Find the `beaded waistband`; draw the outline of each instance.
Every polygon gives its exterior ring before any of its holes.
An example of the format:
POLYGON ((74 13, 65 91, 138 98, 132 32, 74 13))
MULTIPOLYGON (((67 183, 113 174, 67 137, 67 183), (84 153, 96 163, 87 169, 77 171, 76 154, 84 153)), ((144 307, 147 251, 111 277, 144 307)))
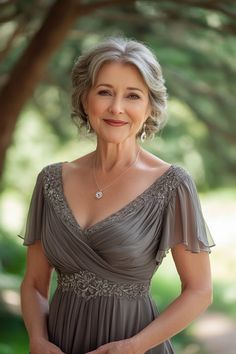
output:
POLYGON ((96 274, 87 270, 81 270, 75 273, 67 274, 62 273, 57 270, 58 280, 58 289, 64 292, 68 291, 72 291, 86 300, 100 296, 112 296, 125 297, 129 299, 134 299, 140 296, 143 296, 148 294, 150 284, 149 282, 143 283, 117 283, 100 277, 96 274))

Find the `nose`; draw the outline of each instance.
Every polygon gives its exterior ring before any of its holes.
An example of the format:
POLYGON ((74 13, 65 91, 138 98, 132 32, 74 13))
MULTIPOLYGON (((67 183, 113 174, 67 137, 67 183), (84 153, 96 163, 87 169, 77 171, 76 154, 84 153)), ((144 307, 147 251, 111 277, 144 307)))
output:
POLYGON ((122 102, 122 100, 120 98, 116 97, 114 97, 110 103, 109 107, 108 108, 109 113, 116 115, 123 113, 124 113, 124 108, 122 102))

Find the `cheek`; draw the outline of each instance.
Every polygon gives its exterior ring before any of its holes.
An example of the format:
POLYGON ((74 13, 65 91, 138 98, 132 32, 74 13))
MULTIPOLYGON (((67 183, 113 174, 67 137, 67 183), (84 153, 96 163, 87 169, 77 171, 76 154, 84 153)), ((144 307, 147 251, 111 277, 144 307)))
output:
POLYGON ((129 110, 131 114, 136 116, 137 120, 140 119, 145 118, 147 114, 148 110, 148 106, 141 103, 137 103, 129 107, 129 110))
POLYGON ((88 101, 89 110, 89 114, 93 116, 96 116, 101 114, 106 110, 107 106, 106 102, 105 101, 94 98, 93 99, 88 101))

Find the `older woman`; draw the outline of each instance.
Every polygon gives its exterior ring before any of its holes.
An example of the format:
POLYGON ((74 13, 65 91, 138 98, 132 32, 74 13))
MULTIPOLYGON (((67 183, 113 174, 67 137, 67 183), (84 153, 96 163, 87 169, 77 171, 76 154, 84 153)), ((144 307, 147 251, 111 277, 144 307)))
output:
POLYGON ((162 125, 166 104, 166 92, 160 66, 151 51, 141 43, 120 38, 110 38, 81 56, 75 64, 72 74, 74 119, 79 126, 86 124, 88 131, 96 133, 97 143, 96 150, 71 162, 60 162, 44 167, 38 176, 33 194, 28 216, 24 244, 28 246, 26 273, 21 288, 22 310, 30 341, 31 354, 67 353, 72 354, 96 353, 125 354, 167 354, 175 353, 169 339, 193 321, 211 302, 211 280, 209 260, 209 252, 213 242, 204 221, 194 183, 191 177, 183 168, 167 163, 139 146, 139 137, 143 140, 158 131, 162 125), (151 278, 170 248, 182 285, 181 293, 160 315, 149 292, 151 278), (48 293, 52 269, 57 271, 58 279, 57 287, 49 306, 48 293))

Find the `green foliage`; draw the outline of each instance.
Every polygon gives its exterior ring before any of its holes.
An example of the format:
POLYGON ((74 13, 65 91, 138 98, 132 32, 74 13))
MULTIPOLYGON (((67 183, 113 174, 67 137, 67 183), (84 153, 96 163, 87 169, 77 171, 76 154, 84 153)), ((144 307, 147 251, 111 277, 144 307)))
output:
POLYGON ((23 323, 21 317, 10 313, 6 311, 1 310, 0 313, 0 354, 24 354, 29 352, 28 347, 28 337, 23 323))
POLYGON ((21 248, 11 236, 11 235, 2 229, 0 229, 0 272, 2 272, 16 275, 23 274, 24 268, 25 253, 23 248, 21 248))
POLYGON ((236 317, 236 301, 235 303, 236 295, 236 291, 235 284, 231 282, 227 281, 219 281, 214 284, 214 301, 212 305, 211 306, 211 311, 215 311, 222 312, 226 314, 231 317, 234 321, 236 317))

